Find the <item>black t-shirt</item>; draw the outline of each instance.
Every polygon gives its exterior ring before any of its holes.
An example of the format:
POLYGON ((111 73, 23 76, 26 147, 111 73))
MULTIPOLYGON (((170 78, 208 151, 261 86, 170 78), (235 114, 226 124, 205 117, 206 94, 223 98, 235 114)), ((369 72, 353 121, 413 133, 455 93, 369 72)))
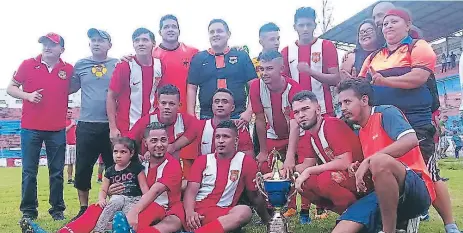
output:
POLYGON ((200 115, 208 118, 212 118, 212 98, 215 91, 221 87, 225 87, 233 92, 235 104, 235 109, 231 116, 236 116, 242 113, 246 108, 246 104, 247 96, 245 90, 247 82, 257 77, 257 75, 253 64, 248 54, 244 51, 239 51, 235 49, 233 49, 222 55, 213 55, 208 51, 202 51, 196 54, 192 59, 188 76, 188 83, 199 87, 199 99, 201 111, 200 115))
POLYGON ((138 179, 139 174, 144 171, 144 166, 138 163, 131 162, 125 169, 118 171, 115 170, 115 164, 107 169, 104 176, 109 179, 110 185, 116 183, 122 183, 125 188, 121 195, 130 196, 141 196, 142 194, 139 184, 138 179))

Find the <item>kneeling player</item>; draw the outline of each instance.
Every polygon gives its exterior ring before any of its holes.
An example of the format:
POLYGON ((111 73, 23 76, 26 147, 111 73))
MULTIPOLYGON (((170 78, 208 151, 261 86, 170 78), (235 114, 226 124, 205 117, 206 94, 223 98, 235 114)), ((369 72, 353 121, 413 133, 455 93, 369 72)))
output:
POLYGON ((251 207, 244 205, 237 205, 238 200, 245 189, 249 198, 256 208, 257 212, 264 222, 268 222, 270 217, 266 209, 266 203, 257 190, 254 181, 257 171, 257 164, 251 156, 246 155, 242 152, 237 152, 236 147, 238 143, 238 130, 232 121, 226 120, 217 125, 214 136, 216 149, 215 153, 210 154, 198 157, 195 161, 190 172, 188 185, 184 195, 184 203, 186 218, 186 226, 187 230, 197 233, 220 233, 232 231, 246 224, 251 220, 252 214, 251 207))
MULTIPOLYGON (((146 128, 144 136, 144 143, 147 149, 150 154, 149 165, 146 169, 147 175, 147 182, 150 187, 149 191, 143 195, 141 199, 127 214, 128 220, 125 225, 128 230, 129 224, 139 232, 152 232, 156 233, 163 232, 174 232, 181 229, 184 216, 183 207, 180 200, 181 194, 181 186, 182 176, 180 163, 171 155, 166 152, 168 144, 168 137, 164 125, 157 123, 152 123, 146 128), (155 226, 150 226, 153 222, 158 222, 155 226)), ((67 225, 58 231, 60 233, 88 233, 93 229, 103 209, 97 205, 91 205, 82 216, 67 225)), ((114 233, 120 231, 117 226, 124 226, 119 222, 113 226, 114 233)), ((114 195, 118 193, 111 193, 114 195)))
POLYGON ((434 186, 421 154, 416 134, 402 113, 395 106, 371 106, 373 91, 369 82, 361 79, 349 79, 341 82, 338 87, 339 101, 343 114, 351 121, 360 125, 359 136, 365 158, 356 171, 356 185, 358 190, 366 191, 364 177, 367 172, 371 172, 375 191, 362 198, 348 208, 340 217, 340 221, 333 232, 338 233, 351 233, 363 230, 370 232, 378 232, 376 221, 381 214, 382 232, 389 233, 396 232, 396 224, 419 216, 427 210, 435 197, 434 186))
POLYGON ((354 132, 341 120, 337 118, 328 116, 322 117, 320 108, 315 94, 309 91, 301 91, 294 96, 292 100, 292 109, 296 120, 300 127, 306 131, 305 133, 311 135, 300 140, 299 143, 306 143, 312 145, 312 149, 308 151, 308 157, 304 158, 299 157, 300 164, 296 166, 296 170, 302 174, 297 178, 295 185, 301 195, 308 199, 319 207, 324 207, 330 209, 339 214, 346 210, 346 208, 357 200, 356 193, 355 178, 348 173, 348 169, 352 162, 363 159, 360 142, 354 132))

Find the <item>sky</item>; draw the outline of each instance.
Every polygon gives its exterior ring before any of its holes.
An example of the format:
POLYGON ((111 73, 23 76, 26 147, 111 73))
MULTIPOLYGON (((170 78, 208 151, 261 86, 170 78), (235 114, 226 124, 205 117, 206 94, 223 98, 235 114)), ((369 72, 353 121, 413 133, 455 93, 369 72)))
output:
MULTIPOLYGON (((65 39, 65 51, 62 56, 64 61, 73 64, 78 60, 91 55, 88 46, 87 30, 93 27, 108 31, 112 38, 113 46, 109 52, 109 56, 119 58, 124 55, 133 53, 131 37, 134 30, 139 27, 146 27, 155 33, 157 42, 161 41, 159 34, 159 19, 166 14, 173 14, 178 17, 181 31, 180 41, 202 50, 207 49, 209 45, 207 27, 210 20, 216 18, 223 18, 229 25, 231 33, 230 45, 249 45, 251 56, 256 56, 261 49, 258 39, 258 31, 260 26, 268 22, 274 22, 281 28, 281 48, 296 40, 297 35, 293 28, 293 17, 296 9, 303 6, 313 7, 321 16, 322 0, 288 0, 284 2, 280 0, 236 0, 232 1, 214 0, 174 0, 164 1, 142 0, 123 1, 111 0, 86 0, 74 1, 52 0, 17 0, 1 2, 0 17, 2 32, 0 39, 2 54, 0 58, 0 88, 6 88, 14 72, 23 60, 36 56, 41 53, 41 45, 37 42, 39 37, 49 32, 59 33, 65 39)), ((354 1, 338 0, 330 0, 333 10, 334 25, 342 22, 372 4, 376 0, 358 0, 354 1)), ((320 34, 320 26, 315 33, 320 34)))

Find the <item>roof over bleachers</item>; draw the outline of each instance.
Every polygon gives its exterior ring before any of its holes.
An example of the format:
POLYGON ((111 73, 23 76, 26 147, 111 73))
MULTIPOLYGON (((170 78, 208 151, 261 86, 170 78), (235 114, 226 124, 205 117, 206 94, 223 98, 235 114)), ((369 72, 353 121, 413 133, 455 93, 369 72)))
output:
MULTIPOLYGON (((457 1, 391 1, 395 6, 405 8, 411 12, 413 20, 413 24, 422 30, 425 40, 431 42, 445 37, 463 29, 463 0, 459 0, 457 1)), ((374 3, 352 17, 331 29, 322 35, 321 38, 349 44, 355 44, 357 37, 356 33, 358 26, 364 19, 371 18, 371 13, 373 8, 376 3, 374 3)))

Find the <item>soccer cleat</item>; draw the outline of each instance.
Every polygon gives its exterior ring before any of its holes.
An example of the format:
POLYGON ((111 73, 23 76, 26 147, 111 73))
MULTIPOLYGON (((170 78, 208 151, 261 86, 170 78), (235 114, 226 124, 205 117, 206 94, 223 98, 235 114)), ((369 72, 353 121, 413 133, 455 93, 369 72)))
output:
POLYGON ((24 218, 24 217, 20 220, 19 224, 22 231, 22 233, 48 233, 40 227, 30 219, 28 218, 24 218))
POLYGON ((420 217, 420 221, 426 221, 426 222, 430 220, 429 212, 427 211, 422 215, 420 217))
POLYGON ((293 208, 289 208, 283 215, 284 217, 288 218, 296 215, 297 214, 297 210, 293 208))
POLYGON ((52 217, 54 221, 60 221, 65 219, 63 212, 59 212, 51 214, 52 217))
POLYGON ((311 216, 307 213, 301 212, 299 215, 299 220, 300 224, 310 224, 312 220, 310 217, 311 216))
POLYGON ((314 218, 318 220, 320 219, 324 219, 328 218, 328 213, 325 209, 321 209, 317 208, 316 211, 314 218))
POLYGON ((135 233, 135 231, 131 228, 125 215, 122 211, 118 211, 115 215, 113 219, 112 226, 113 233, 135 233))
POLYGON ((68 184, 74 184, 74 180, 70 179, 69 179, 67 183, 68 184))

